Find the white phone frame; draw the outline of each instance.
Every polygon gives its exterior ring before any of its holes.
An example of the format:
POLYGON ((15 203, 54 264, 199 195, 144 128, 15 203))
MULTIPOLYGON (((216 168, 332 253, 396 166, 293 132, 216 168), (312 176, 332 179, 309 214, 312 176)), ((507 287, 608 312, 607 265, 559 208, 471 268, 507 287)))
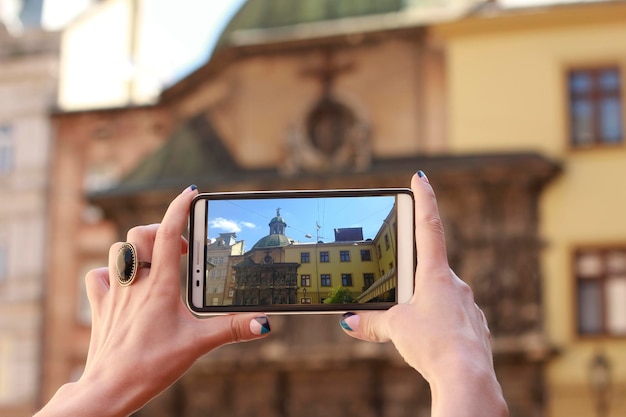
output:
POLYGON ((204 305, 205 277, 205 247, 207 232, 207 208, 206 200, 219 199, 291 198, 321 197, 380 196, 396 195, 397 228, 396 232, 397 240, 396 256, 397 280, 396 303, 407 303, 413 295, 416 260, 414 229, 414 202, 412 190, 404 188, 383 188, 377 189, 304 190, 203 193, 195 197, 190 208, 189 239, 185 301, 191 312, 200 316, 208 316, 253 311, 263 311, 269 314, 317 314, 340 313, 348 311, 382 309, 377 303, 359 305, 357 309, 353 303, 343 308, 341 304, 333 305, 333 309, 314 307, 304 310, 300 304, 279 305, 283 308, 263 306, 213 306, 209 307, 204 305), (289 306, 301 306, 294 309, 289 306))

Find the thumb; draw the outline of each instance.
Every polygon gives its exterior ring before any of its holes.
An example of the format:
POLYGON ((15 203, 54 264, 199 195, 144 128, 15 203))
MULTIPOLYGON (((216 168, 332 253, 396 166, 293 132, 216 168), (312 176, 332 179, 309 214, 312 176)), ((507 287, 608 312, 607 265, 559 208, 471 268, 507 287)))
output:
POLYGON ((340 324, 346 333, 352 337, 362 340, 374 342, 388 342, 390 339, 386 317, 387 311, 372 311, 356 313, 348 312, 343 315, 340 324))
POLYGON ((259 313, 249 313, 247 314, 235 314, 215 317, 208 320, 199 320, 199 324, 204 327, 201 337, 204 342, 205 350, 207 352, 225 344, 233 343, 252 340, 264 337, 271 331, 269 320, 267 316, 259 313))

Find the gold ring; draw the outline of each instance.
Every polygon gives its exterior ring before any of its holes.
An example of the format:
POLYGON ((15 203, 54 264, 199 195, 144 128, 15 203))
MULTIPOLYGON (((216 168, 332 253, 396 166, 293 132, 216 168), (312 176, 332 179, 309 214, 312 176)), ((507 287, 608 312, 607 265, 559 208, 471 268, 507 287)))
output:
POLYGON ((116 269, 118 282, 123 286, 129 286, 134 280, 139 268, 151 268, 151 262, 140 261, 138 260, 136 247, 132 243, 124 242, 118 251, 116 258, 116 269))

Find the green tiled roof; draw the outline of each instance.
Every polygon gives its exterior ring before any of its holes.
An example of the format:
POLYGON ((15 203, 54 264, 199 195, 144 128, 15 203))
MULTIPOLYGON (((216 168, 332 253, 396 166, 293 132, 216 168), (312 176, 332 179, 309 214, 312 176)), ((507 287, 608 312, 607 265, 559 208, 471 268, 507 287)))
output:
MULTIPOLYGON (((264 29, 288 26, 303 23, 308 23, 346 18, 398 12, 411 7, 418 2, 406 0, 263 0, 248 0, 228 24, 222 34, 218 43, 218 47, 226 44, 229 35, 234 31, 248 29, 264 29)), ((442 0, 424 0, 423 3, 440 3, 442 0)))
POLYGON ((254 245, 252 249, 268 248, 275 247, 279 247, 288 246, 291 244, 291 240, 287 236, 279 234, 271 234, 262 238, 254 245))
POLYGON ((150 189, 162 189, 177 188, 193 183, 202 183, 204 178, 210 177, 214 181, 228 176, 239 169, 207 117, 201 114, 187 121, 174 131, 164 145, 146 158, 113 189, 108 191, 114 193, 120 193, 150 189))

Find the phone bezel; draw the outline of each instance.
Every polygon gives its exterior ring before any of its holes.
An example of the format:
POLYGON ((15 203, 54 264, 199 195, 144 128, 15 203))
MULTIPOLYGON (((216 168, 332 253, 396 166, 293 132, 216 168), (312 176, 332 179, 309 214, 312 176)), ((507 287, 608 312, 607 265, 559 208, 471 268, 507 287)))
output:
POLYGON ((205 316, 242 312, 261 311, 271 314, 302 314, 306 313, 319 314, 363 310, 385 310, 398 303, 407 303, 413 295, 416 258, 414 231, 414 201, 412 191, 407 188, 378 188, 374 189, 298 190, 200 193, 191 201, 188 239, 189 243, 185 297, 188 308, 196 315, 205 316), (205 204, 197 204, 201 201, 212 200, 247 199, 304 198, 387 196, 396 196, 397 229, 396 234, 397 243, 396 254, 397 281, 396 302, 367 303, 361 304, 289 304, 242 306, 233 305, 219 306, 204 306, 205 288, 204 271, 205 253, 204 248, 205 242, 197 239, 197 235, 206 237, 207 212, 205 204), (203 284, 194 286, 195 281, 203 284), (196 218, 203 218, 199 223, 196 218))

